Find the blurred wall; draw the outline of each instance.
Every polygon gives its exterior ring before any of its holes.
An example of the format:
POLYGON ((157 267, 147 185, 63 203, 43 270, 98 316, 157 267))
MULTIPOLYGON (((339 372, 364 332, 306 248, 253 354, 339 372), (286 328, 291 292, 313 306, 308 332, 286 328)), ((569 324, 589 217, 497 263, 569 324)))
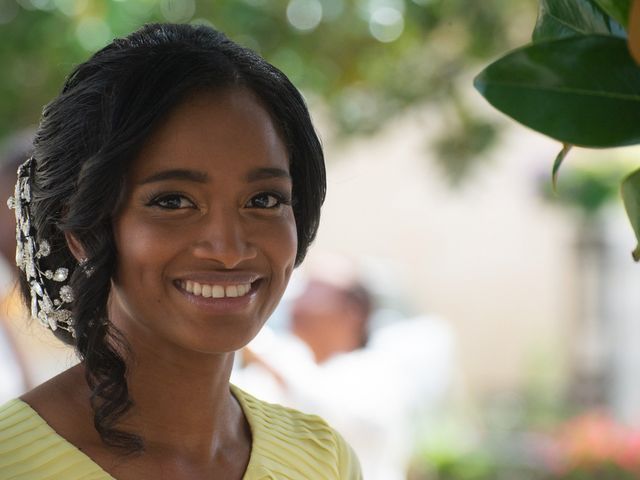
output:
POLYGON ((471 391, 481 393, 519 386, 541 358, 555 369, 550 374, 560 378, 565 374, 567 359, 565 346, 575 313, 574 224, 568 213, 541 200, 538 190, 540 182, 549 182, 551 164, 558 148, 556 144, 523 128, 510 125, 502 143, 461 189, 451 190, 425 146, 424 132, 438 128, 438 117, 428 112, 414 112, 391 125, 379 136, 359 139, 339 148, 328 142, 328 192, 319 235, 314 249, 340 251, 355 255, 381 257, 396 265, 401 273, 401 287, 420 311, 438 314, 449 320, 458 333, 463 367, 471 391))

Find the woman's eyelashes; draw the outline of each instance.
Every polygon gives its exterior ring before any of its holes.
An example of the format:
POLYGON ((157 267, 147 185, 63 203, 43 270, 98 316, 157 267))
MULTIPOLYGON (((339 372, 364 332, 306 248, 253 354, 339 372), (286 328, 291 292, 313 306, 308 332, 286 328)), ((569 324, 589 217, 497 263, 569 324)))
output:
POLYGON ((249 208, 268 209, 276 209, 284 205, 291 205, 291 197, 279 192, 262 192, 256 195, 255 195, 248 201, 246 206, 249 208))
POLYGON ((147 202, 147 206, 160 208, 170 210, 175 210, 189 208, 197 208, 194 202, 184 195, 179 193, 167 193, 154 196, 147 202))
MULTIPOLYGON (((145 202, 145 206, 167 210, 176 210, 194 208, 198 208, 197 204, 184 194, 175 192, 151 195, 145 202)), ((268 191, 266 192, 261 192, 252 196, 245 204, 245 208, 258 209, 274 210, 284 206, 292 205, 291 196, 281 192, 268 191)))

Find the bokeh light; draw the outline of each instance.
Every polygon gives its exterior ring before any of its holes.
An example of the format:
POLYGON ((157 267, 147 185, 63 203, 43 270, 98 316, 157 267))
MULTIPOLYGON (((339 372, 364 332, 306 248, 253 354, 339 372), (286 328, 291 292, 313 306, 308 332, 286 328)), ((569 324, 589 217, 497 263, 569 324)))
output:
POLYGON ((82 47, 88 51, 94 51, 102 47, 113 38, 113 34, 107 23, 102 18, 96 17, 84 17, 78 24, 76 28, 76 35, 82 47))
POLYGON ((380 7, 372 12, 369 22, 369 29, 372 36, 381 42, 387 43, 397 40, 401 35, 404 29, 404 16, 400 11, 392 7, 380 7))
POLYGON ((187 22, 192 19, 196 11, 196 7, 195 0, 162 0, 160 4, 161 12, 163 16, 167 21, 176 23, 187 22))
POLYGON ((49 11, 54 9, 55 7, 54 2, 51 0, 30 0, 32 5, 36 8, 36 9, 41 10, 49 11))
POLYGON ((88 0, 54 0, 54 4, 56 8, 64 14, 70 17, 76 16, 82 14, 85 10, 88 4, 88 0))
POLYGON ((315 29, 319 24, 323 17, 323 7, 319 0, 291 0, 288 5, 286 13, 289 23, 295 28, 302 31, 310 31, 315 29))

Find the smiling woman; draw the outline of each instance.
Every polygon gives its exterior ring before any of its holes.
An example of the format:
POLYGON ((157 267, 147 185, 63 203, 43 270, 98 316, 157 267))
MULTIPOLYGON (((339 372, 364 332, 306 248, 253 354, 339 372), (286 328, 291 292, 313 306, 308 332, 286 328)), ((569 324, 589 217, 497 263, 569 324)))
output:
POLYGON ((291 204, 292 188, 287 150, 268 114, 253 93, 244 88, 212 93, 198 93, 177 107, 146 143, 128 174, 128 186, 122 206, 113 222, 117 259, 116 273, 113 283, 110 320, 126 337, 153 343, 152 351, 168 351, 175 344, 188 351, 217 353, 233 351, 245 345, 254 337, 281 297, 294 265, 297 247, 296 222, 291 204), (166 344, 154 345, 161 338, 166 344))
POLYGON ((301 262, 316 232, 325 188, 323 153, 302 97, 283 74, 254 53, 231 42, 220 33, 203 26, 155 24, 113 42, 74 70, 59 97, 46 107, 36 138, 33 157, 20 167, 12 205, 16 212, 21 289, 35 319, 77 350, 81 363, 0 408, 0 477, 4 479, 84 479, 195 478, 256 479, 281 478, 360 479, 357 459, 340 435, 319 418, 260 401, 228 383, 235 351, 252 340, 280 300, 293 268, 301 262))

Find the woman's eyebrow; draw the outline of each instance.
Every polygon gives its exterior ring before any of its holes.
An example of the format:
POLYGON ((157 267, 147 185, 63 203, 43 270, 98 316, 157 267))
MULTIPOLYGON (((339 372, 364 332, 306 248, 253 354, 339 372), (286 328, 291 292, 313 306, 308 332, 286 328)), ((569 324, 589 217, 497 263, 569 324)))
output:
POLYGON ((168 180, 185 180, 200 183, 206 183, 208 180, 208 175, 204 172, 185 169, 172 169, 170 170, 164 170, 151 175, 139 182, 139 185, 168 180))
MULTIPOLYGON (((172 169, 170 170, 165 170, 154 173, 138 182, 140 185, 169 180, 183 180, 201 183, 207 183, 209 179, 207 173, 195 170, 181 169, 172 169)), ((284 169, 272 167, 262 167, 250 171, 246 176, 247 181, 250 182, 273 178, 278 178, 291 179, 290 173, 284 169)))
POLYGON ((280 178, 291 179, 291 176, 288 170, 272 167, 265 167, 261 168, 258 168, 251 171, 247 174, 246 178, 248 182, 252 182, 266 179, 275 178, 280 178))

